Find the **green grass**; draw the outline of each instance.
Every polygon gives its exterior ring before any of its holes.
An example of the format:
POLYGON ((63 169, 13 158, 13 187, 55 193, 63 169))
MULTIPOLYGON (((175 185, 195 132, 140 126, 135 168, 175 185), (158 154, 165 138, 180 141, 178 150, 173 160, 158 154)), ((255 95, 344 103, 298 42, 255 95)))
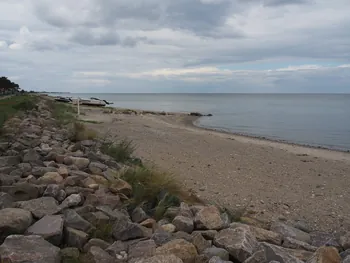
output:
POLYGON ((125 139, 124 139, 117 143, 110 143, 106 142, 102 144, 101 148, 101 152, 112 157, 115 161, 124 163, 130 161, 135 150, 135 146, 132 141, 125 139))
POLYGON ((112 236, 113 224, 111 221, 111 223, 103 224, 104 225, 98 224, 98 226, 91 235, 92 238, 96 238, 101 239, 106 241, 110 241, 112 240, 112 236))
POLYGON ((151 207, 153 215, 157 218, 161 218, 167 208, 179 205, 181 200, 191 204, 198 203, 202 203, 199 199, 191 193, 183 190, 182 185, 179 184, 173 175, 159 170, 154 167, 134 167, 123 171, 120 175, 120 178, 128 182, 133 187, 133 193, 132 197, 129 201, 129 206, 132 208, 139 206, 144 206, 151 207))
POLYGON ((37 102, 38 98, 36 96, 24 95, 20 95, 16 96, 12 96, 4 99, 0 99, 0 128, 2 128, 5 122, 16 114, 20 112, 24 112, 32 110, 37 108, 37 102))
POLYGON ((96 138, 97 137, 97 133, 93 130, 86 128, 86 126, 82 123, 76 121, 76 122, 73 123, 71 128, 70 129, 70 137, 71 141, 76 142, 82 141, 85 140, 92 140, 96 138))
POLYGON ((77 118, 77 110, 72 105, 61 102, 57 102, 52 100, 47 100, 47 103, 52 113, 52 117, 56 119, 60 125, 67 125, 67 124, 75 122, 77 118))

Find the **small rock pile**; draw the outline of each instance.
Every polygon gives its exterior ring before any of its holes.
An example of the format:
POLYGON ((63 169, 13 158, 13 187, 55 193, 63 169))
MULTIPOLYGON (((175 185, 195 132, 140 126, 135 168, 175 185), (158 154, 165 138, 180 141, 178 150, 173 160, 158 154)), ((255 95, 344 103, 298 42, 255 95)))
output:
POLYGON ((69 140, 69 132, 65 129, 58 128, 44 100, 38 104, 39 111, 27 113, 23 119, 13 118, 11 122, 12 136, 9 142, 0 143, 0 262, 19 263, 74 263, 81 262, 104 263, 209 263, 242 262, 246 263, 335 262, 350 262, 350 235, 343 235, 337 239, 328 233, 310 232, 306 229, 302 230, 279 221, 273 222, 265 229, 257 225, 250 225, 230 221, 228 214, 211 205, 189 205, 183 202, 179 207, 169 207, 161 220, 156 221, 140 207, 129 211, 125 210, 128 198, 132 196, 133 190, 131 186, 116 175, 123 165, 96 150, 96 142, 92 140, 75 143, 69 140))

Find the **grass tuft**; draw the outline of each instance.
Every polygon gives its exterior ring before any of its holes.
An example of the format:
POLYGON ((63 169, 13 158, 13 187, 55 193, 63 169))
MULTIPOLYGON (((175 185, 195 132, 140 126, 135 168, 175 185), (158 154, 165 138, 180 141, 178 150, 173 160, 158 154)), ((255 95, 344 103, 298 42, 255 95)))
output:
POLYGON ((131 200, 129 200, 129 205, 131 208, 139 206, 143 206, 147 211, 153 213, 156 218, 161 218, 164 213, 165 213, 166 209, 172 206, 178 206, 181 200, 192 204, 201 202, 198 198, 191 193, 183 190, 181 185, 176 181, 173 175, 159 170, 154 167, 135 167, 124 170, 120 176, 120 178, 128 182, 133 187, 133 194, 131 200))
POLYGON ((49 107, 52 113, 52 117, 58 121, 58 122, 61 126, 69 124, 75 122, 77 117, 77 110, 72 105, 60 102, 58 102, 51 100, 47 100, 47 104, 49 107))
POLYGON ((102 224, 104 225, 98 224, 98 226, 91 235, 93 237, 91 238, 96 238, 101 239, 107 241, 111 241, 112 239, 113 224, 112 223, 108 223, 106 224, 102 224))
POLYGON ((131 140, 124 139, 118 143, 110 143, 106 142, 102 144, 101 148, 101 152, 112 157, 115 161, 124 163, 131 160, 132 159, 132 155, 134 152, 136 148, 131 140))
POLYGON ((73 142, 77 142, 85 140, 92 140, 96 138, 97 137, 97 133, 93 130, 86 128, 86 126, 82 123, 78 122, 74 122, 73 125, 73 127, 71 129, 71 133, 70 138, 73 142))
POLYGON ((19 112, 29 111, 37 108, 37 99, 39 99, 35 96, 25 95, 20 95, 16 96, 13 96, 3 99, 0 100, 0 129, 1 129, 5 122, 19 112))

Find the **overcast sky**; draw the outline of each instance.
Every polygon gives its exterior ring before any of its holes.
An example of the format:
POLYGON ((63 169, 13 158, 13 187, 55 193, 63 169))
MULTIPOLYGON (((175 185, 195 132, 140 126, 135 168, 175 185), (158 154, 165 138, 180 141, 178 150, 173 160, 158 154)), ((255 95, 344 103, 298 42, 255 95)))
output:
POLYGON ((350 93, 350 0, 344 0, 76 0, 0 0, 0 75, 7 76, 27 90, 67 91, 74 92, 279 92, 311 92, 350 93))

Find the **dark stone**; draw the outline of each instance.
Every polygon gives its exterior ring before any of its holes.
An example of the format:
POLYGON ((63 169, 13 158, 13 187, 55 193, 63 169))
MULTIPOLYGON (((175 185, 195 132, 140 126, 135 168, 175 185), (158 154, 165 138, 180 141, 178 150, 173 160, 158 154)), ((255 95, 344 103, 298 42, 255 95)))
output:
POLYGON ((338 242, 336 237, 331 233, 316 231, 318 232, 314 232, 310 233, 311 241, 311 245, 315 247, 319 247, 327 245, 328 246, 332 246, 338 248, 340 248, 340 244, 338 242))
POLYGON ((39 177, 40 177, 49 172, 57 172, 57 168, 51 167, 33 167, 32 170, 32 175, 33 175, 38 178, 39 177))
POLYGON ((13 235, 8 237, 0 247, 0 253, 2 262, 21 263, 19 262, 32 263, 60 263, 61 261, 60 249, 57 247, 51 244, 39 236, 29 236, 13 235))
POLYGON ((212 257, 216 256, 222 259, 223 260, 229 260, 229 252, 226 250, 221 248, 213 247, 215 246, 207 248, 203 252, 203 254, 208 256, 208 258, 212 258, 212 257))
POLYGON ((100 248, 104 250, 105 250, 112 244, 110 244, 103 240, 101 239, 94 238, 90 239, 85 245, 84 248, 84 252, 88 252, 91 247, 95 246, 100 248))
POLYGON ((1 210, 0 211, 0 243, 3 241, 6 236, 13 234, 21 234, 25 232, 27 228, 31 225, 33 220, 32 216, 30 212, 22 209, 14 208, 6 208, 1 210))
POLYGON ((69 227, 86 232, 90 232, 93 227, 90 223, 83 218, 75 211, 70 209, 67 209, 63 211, 64 221, 64 225, 67 227, 69 227))
POLYGON ((159 229, 160 230, 156 230, 151 237, 155 242, 157 246, 160 246, 167 243, 172 240, 172 235, 169 233, 163 230, 159 229))
POLYGON ((194 226, 193 220, 194 219, 183 216, 176 216, 173 221, 172 223, 176 228, 177 231, 183 231, 187 233, 192 233, 194 226))
POLYGON ((61 249, 61 251, 60 251, 62 263, 78 263, 79 261, 80 252, 79 249, 72 247, 68 247, 61 249))
POLYGON ((95 226, 99 226, 108 224, 110 222, 110 218, 104 213, 100 211, 96 212, 91 212, 83 214, 83 218, 85 219, 93 225, 95 226))
POLYGON ((83 201, 83 199, 80 194, 71 194, 61 203, 60 207, 63 209, 71 207, 74 207, 80 205, 83 201))
POLYGON ((43 238, 51 243, 56 246, 60 246, 62 240, 63 228, 63 219, 61 215, 48 215, 50 216, 45 216, 27 229, 26 233, 30 235, 38 235, 43 237, 43 238))
POLYGON ((107 206, 111 208, 112 209, 118 208, 122 206, 122 203, 119 197, 120 196, 108 195, 109 194, 101 195, 91 194, 86 197, 86 199, 84 205, 103 206, 107 206))
POLYGON ((120 241, 115 241, 115 242, 106 249, 105 249, 110 255, 115 256, 117 254, 119 254, 124 251, 125 253, 128 249, 128 245, 124 242, 120 241))
POLYGON ((18 202, 18 206, 21 208, 31 212, 35 218, 39 219, 45 216, 46 215, 53 215, 57 213, 61 210, 57 202, 54 198, 50 197, 41 197, 41 198, 25 201, 18 202))
POLYGON ((87 243, 88 239, 88 234, 86 234, 86 233, 76 229, 68 227, 66 227, 64 233, 65 243, 69 246, 73 247, 77 247, 80 251, 83 251, 83 248, 86 243, 87 243))
POLYGON ((147 214, 145 212, 141 207, 138 207, 134 209, 131 215, 132 221, 136 223, 140 223, 149 218, 147 214))
POLYGON ((15 185, 9 186, 4 186, 0 187, 0 191, 3 192, 7 193, 13 197, 14 201, 22 201, 37 198, 40 194, 39 187, 35 185, 27 183, 16 183, 15 185))
POLYGON ((0 156, 0 167, 14 166, 19 164, 20 162, 21 164, 21 158, 18 156, 0 156))
POLYGON ((115 263, 115 259, 105 251, 99 247, 93 246, 89 249, 88 255, 89 261, 90 259, 92 263, 115 263))
POLYGON ((128 251, 128 256, 129 260, 135 258, 145 258, 154 256, 156 251, 156 245, 154 241, 155 240, 144 240, 146 241, 141 241, 129 246, 128 251))
POLYGON ((16 183, 20 178, 19 176, 15 177, 10 175, 4 174, 0 174, 0 186, 10 186, 16 183))
POLYGON ((173 239, 183 239, 191 243, 193 242, 193 236, 187 233, 182 231, 178 231, 178 232, 173 233, 173 239))
POLYGON ((38 160, 40 160, 41 157, 35 150, 31 149, 23 156, 23 162, 25 163, 34 162, 38 160))
POLYGON ((124 216, 124 217, 117 218, 114 224, 113 223, 112 233, 113 237, 117 240, 125 241, 128 240, 132 239, 141 238, 145 236, 145 234, 143 229, 140 225, 133 223, 130 221, 124 216))
POLYGON ((0 192, 0 209, 9 208, 13 207, 13 202, 14 202, 13 198, 9 194, 2 192, 0 192))

